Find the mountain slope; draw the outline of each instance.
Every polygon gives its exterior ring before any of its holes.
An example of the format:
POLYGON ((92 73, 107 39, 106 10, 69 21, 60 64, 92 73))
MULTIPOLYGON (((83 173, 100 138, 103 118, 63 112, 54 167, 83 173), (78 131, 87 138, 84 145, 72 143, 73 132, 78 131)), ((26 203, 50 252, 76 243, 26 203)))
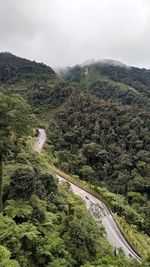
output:
MULTIPOLYGON (((24 64, 20 60, 21 74, 10 81, 3 81, 0 86, 0 90, 8 94, 18 93, 25 97, 31 105, 38 118, 42 118, 41 123, 46 122, 46 131, 48 135, 47 152, 50 156, 53 163, 66 172, 77 175, 83 180, 87 180, 99 190, 98 186, 107 188, 104 189, 107 199, 111 202, 111 206, 118 215, 123 217, 138 231, 142 230, 149 235, 150 222, 149 217, 150 189, 149 175, 150 171, 149 167, 150 131, 149 95, 149 87, 143 84, 140 88, 140 84, 141 77, 137 78, 137 85, 128 85, 129 81, 135 83, 133 76, 128 80, 123 78, 124 72, 129 71, 119 67, 119 71, 112 66, 107 66, 103 67, 92 65, 87 69, 79 66, 70 70, 65 75, 66 81, 60 76, 53 74, 45 79, 43 79, 43 74, 35 68, 32 73, 37 75, 37 79, 30 79, 27 74, 27 78, 23 80, 24 72, 24 64), (117 77, 122 77, 116 81, 115 76, 115 72, 117 77), (114 192, 107 192, 108 189, 114 192), (69 82, 76 81, 76 83, 69 82)), ((16 57, 6 54, 12 59, 12 65, 16 65, 16 57)), ((142 72, 143 78, 144 80, 144 72, 142 72)))
POLYGON ((55 73, 52 68, 41 63, 37 63, 34 61, 32 61, 15 56, 10 53, 0 53, 0 91, 5 92, 3 93, 9 94, 16 93, 22 95, 32 105, 33 109, 36 114, 40 114, 45 111, 46 113, 50 109, 56 108, 60 106, 67 100, 70 95, 72 91, 72 86, 67 82, 55 73))
POLYGON ((150 113, 143 110, 136 109, 132 107, 128 108, 124 106, 116 104, 111 104, 101 100, 100 101, 81 91, 75 90, 62 110, 57 112, 49 123, 48 135, 50 147, 56 158, 55 163, 60 168, 67 172, 77 175, 82 179, 100 187, 105 186, 115 193, 124 195, 130 203, 129 196, 132 191, 137 192, 142 199, 143 207, 142 209, 137 200, 137 206, 134 207, 135 210, 130 213, 123 211, 123 207, 119 208, 119 212, 123 212, 129 222, 137 225, 138 229, 145 230, 149 235, 149 215, 148 215, 150 191, 150 181, 149 177, 150 171, 149 167, 150 149, 150 113))
POLYGON ((141 105, 149 107, 150 97, 150 70, 136 68, 134 67, 126 68, 128 67, 117 66, 104 63, 96 63, 86 66, 82 66, 78 65, 74 67, 70 68, 61 73, 65 79, 74 82, 80 83, 82 87, 84 87, 94 94, 100 98, 122 103, 128 105, 141 105))
POLYGON ((36 63, 35 61, 31 61, 23 58, 18 57, 10 53, 4 52, 5 53, 0 53, 0 81, 1 83, 12 82, 16 82, 22 80, 36 80, 40 79, 45 80, 51 79, 52 75, 55 75, 54 71, 49 67, 42 63, 36 63))
POLYGON ((11 96, 0 94, 1 127, 4 132, 0 133, 1 143, 5 152, 7 143, 8 153, 5 153, 4 172, 1 164, 1 191, 2 209, 0 212, 0 266, 17 267, 85 267, 97 266, 101 267, 105 266, 120 267, 120 262, 123 267, 147 267, 146 261, 141 265, 134 259, 125 257, 121 250, 113 249, 108 243, 104 229, 100 223, 96 223, 86 209, 85 204, 79 197, 73 194, 68 184, 59 184, 56 177, 50 173, 49 162, 52 159, 46 154, 33 151, 33 138, 27 135, 30 131, 23 133, 29 125, 32 133, 33 123, 30 126, 28 121, 31 109, 20 96, 11 96), (23 118, 22 113, 23 106, 27 106, 23 113, 23 118))

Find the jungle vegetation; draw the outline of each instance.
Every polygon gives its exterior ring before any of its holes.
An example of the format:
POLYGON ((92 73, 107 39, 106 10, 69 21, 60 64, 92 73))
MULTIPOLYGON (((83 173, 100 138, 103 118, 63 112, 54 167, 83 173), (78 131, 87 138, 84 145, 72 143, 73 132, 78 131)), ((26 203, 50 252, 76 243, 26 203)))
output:
POLYGON ((0 266, 19 266, 24 267, 33 266, 73 267, 116 266, 149 266, 149 255, 140 265, 132 259, 127 259, 121 250, 117 256, 107 241, 105 232, 101 224, 96 224, 85 208, 83 201, 72 193, 67 184, 59 185, 55 176, 48 171, 47 166, 49 161, 67 173, 70 173, 90 183, 96 191, 100 193, 109 203, 112 210, 120 216, 120 221, 127 233, 126 222, 137 231, 149 235, 150 221, 150 131, 149 92, 149 71, 134 68, 127 69, 109 66, 102 67, 92 66, 88 77, 78 66, 77 80, 69 77, 70 70, 65 74, 65 78, 58 75, 49 67, 41 64, 21 59, 9 53, 0 53, 0 155, 1 159, 0 184, 1 209, 0 216, 0 266), (45 124, 48 138, 46 148, 46 154, 39 154, 33 151, 33 129, 39 124, 45 124))

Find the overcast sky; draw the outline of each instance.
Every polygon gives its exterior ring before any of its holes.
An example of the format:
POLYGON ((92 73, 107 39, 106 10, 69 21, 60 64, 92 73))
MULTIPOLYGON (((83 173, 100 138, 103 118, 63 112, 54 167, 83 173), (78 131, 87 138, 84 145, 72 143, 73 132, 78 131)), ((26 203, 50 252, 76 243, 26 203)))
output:
POLYGON ((109 58, 119 60, 127 64, 150 68, 150 0, 0 0, 0 51, 9 51, 19 56, 24 57, 48 64, 53 67, 71 65, 84 62, 89 59, 97 59, 109 58))

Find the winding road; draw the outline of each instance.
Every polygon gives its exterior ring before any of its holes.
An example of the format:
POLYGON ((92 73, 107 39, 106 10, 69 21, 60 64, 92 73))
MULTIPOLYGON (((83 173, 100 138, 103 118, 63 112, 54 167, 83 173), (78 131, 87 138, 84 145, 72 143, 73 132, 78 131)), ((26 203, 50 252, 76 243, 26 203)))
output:
POLYGON ((34 146, 34 150, 38 152, 42 152, 41 151, 46 140, 46 133, 44 129, 38 129, 38 136, 36 138, 34 146))
MULTIPOLYGON (((73 192, 78 195, 85 201, 86 205, 87 208, 95 220, 102 223, 105 229, 109 243, 115 248, 118 249, 118 248, 122 248, 127 257, 132 257, 140 261, 140 257, 139 256, 131 247, 126 239, 123 235, 115 221, 112 215, 104 203, 92 195, 88 193, 76 185, 70 182, 69 183, 73 192)), ((41 151, 46 140, 46 134, 44 129, 39 129, 39 134, 37 138, 36 137, 35 145, 34 147, 35 151, 39 152, 41 151)), ((58 178, 59 182, 69 182, 65 178, 60 176, 57 173, 56 176, 58 178)))

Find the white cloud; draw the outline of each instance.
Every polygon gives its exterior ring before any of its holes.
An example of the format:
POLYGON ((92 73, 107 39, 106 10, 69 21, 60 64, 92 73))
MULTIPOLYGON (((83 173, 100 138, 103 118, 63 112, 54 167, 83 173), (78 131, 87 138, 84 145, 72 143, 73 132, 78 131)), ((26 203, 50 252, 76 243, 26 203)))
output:
POLYGON ((123 61, 128 64, 142 66, 150 67, 150 54, 149 50, 150 40, 150 0, 71 0, 0 0, 0 51, 9 51, 21 56, 44 62, 52 66, 62 66, 79 63, 91 58, 99 59, 100 58, 111 58, 123 61))

